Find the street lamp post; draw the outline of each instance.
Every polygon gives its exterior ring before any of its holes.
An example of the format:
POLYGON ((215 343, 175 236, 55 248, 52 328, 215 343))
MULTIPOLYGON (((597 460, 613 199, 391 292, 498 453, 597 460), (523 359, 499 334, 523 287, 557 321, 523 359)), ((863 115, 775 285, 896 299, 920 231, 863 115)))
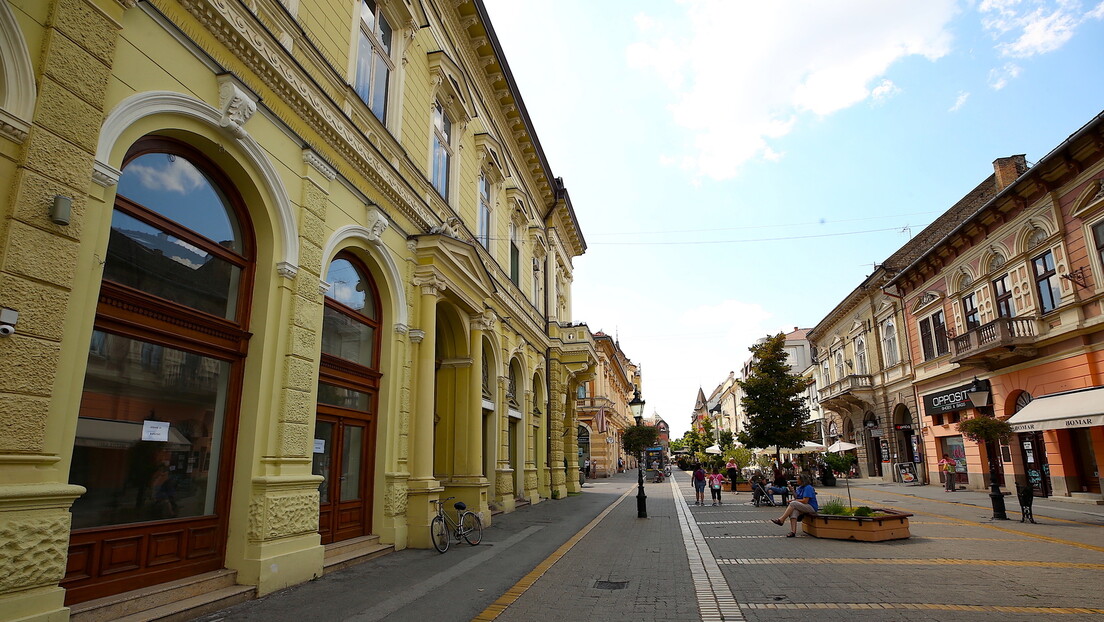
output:
MULTIPOLYGON (((989 460, 990 492, 992 511, 992 520, 1009 520, 1007 515, 1004 496, 1000 489, 997 478, 997 442, 989 438, 986 442, 986 450, 989 460)), ((980 416, 990 416, 984 413, 981 409, 989 407, 990 387, 980 381, 975 377, 966 394, 980 416)))
MULTIPOLYGON (((637 496, 638 518, 648 518, 647 514, 646 495, 644 491, 643 458, 643 453, 642 450, 638 452, 638 490, 637 496)), ((629 406, 638 427, 642 425, 642 412, 645 401, 641 399, 639 390, 635 390, 633 399, 629 402, 629 406)))

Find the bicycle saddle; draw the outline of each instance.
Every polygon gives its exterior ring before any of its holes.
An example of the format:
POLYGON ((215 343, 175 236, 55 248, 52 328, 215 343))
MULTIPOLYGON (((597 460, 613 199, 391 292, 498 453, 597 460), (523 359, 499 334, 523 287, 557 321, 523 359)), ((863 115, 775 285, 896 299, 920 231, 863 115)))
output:
POLYGON ((459 511, 467 510, 466 509, 466 505, 465 503, 461 501, 462 502, 457 502, 454 504, 454 508, 459 511))

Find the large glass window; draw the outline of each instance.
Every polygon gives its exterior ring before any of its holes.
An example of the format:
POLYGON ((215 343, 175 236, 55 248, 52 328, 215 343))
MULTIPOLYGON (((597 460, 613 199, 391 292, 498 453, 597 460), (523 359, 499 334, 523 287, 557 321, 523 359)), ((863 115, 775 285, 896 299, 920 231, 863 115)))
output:
POLYGON ((520 245, 518 239, 518 226, 514 223, 510 223, 510 277, 515 286, 519 286, 520 280, 520 245))
POLYGON ((979 311, 977 307, 975 293, 971 293, 962 298, 962 310, 965 323, 965 327, 967 331, 980 327, 980 320, 979 311))
POLYGON ((348 257, 339 256, 331 262, 326 281, 332 285, 326 294, 322 335, 322 349, 323 353, 368 367, 375 367, 376 339, 378 326, 375 296, 372 283, 348 257))
POLYGON ((865 339, 861 337, 855 341, 855 354, 857 373, 860 375, 864 375, 868 374, 868 369, 866 352, 865 339))
POLYGON ((1010 285, 1010 276, 1006 274, 992 281, 996 306, 997 316, 1004 318, 1010 318, 1015 316, 1015 306, 1012 297, 1012 291, 1010 285))
POLYGON ((478 187, 479 198, 478 231, 478 238, 480 243, 484 248, 489 249, 490 245, 492 224, 491 217, 491 188, 486 173, 481 173, 479 178, 478 187))
POLYGON ((76 529, 214 514, 222 427, 226 411, 230 363, 182 350, 96 330, 93 337, 81 401, 70 481, 89 490, 72 505, 72 527, 76 529))
POLYGON ((115 209, 112 215, 111 234, 104 266, 103 279, 185 306, 226 319, 236 319, 242 267, 246 264, 239 225, 227 200, 207 175, 185 156, 177 153, 155 152, 140 155, 127 163, 120 178, 115 209))
POLYGON ((1034 274, 1039 296, 1040 307, 1042 314, 1055 310, 1060 302, 1059 278, 1056 272, 1052 251, 1048 251, 1032 260, 1034 274))
POLYGON ((895 323, 892 319, 888 319, 882 323, 882 339, 885 362, 887 366, 896 365, 899 361, 895 323))
POLYGON ((392 28, 374 0, 363 0, 361 4, 360 27, 354 88, 360 97, 370 108, 376 117, 382 122, 386 121, 386 114, 389 78, 393 67, 391 56, 392 52, 392 28))
POLYGON ((433 111, 432 182, 434 187, 442 198, 449 199, 450 162, 452 153, 451 136, 452 123, 440 102, 436 102, 433 111))
POLYGON ((943 311, 939 310, 919 322, 919 329, 923 354, 926 360, 947 354, 949 350, 943 311))

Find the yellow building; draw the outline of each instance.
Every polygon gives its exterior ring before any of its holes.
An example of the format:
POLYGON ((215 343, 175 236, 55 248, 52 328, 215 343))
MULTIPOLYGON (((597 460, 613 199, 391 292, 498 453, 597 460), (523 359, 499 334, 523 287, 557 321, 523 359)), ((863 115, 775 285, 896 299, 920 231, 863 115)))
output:
POLYGON ((262 594, 321 575, 327 544, 378 541, 397 547, 427 547, 433 499, 455 496, 490 521, 492 511, 567 496, 578 484, 565 474, 565 456, 574 456, 575 390, 595 370, 596 352, 584 329, 570 323, 572 261, 586 249, 567 191, 551 172, 484 8, 479 0, 250 0, 0 0, 0 261, 0 352, 9 366, 0 383, 0 610, 10 619, 66 620, 69 604, 224 568, 262 594))
POLYGON ((630 457, 626 455, 622 446, 622 437, 625 429, 635 424, 629 405, 635 390, 639 390, 641 383, 639 367, 630 360, 621 349, 619 341, 600 330, 592 336, 598 357, 595 371, 591 380, 578 385, 576 393, 576 408, 578 415, 577 441, 579 466, 584 467, 589 460, 590 470, 588 477, 609 477, 627 467, 630 457))

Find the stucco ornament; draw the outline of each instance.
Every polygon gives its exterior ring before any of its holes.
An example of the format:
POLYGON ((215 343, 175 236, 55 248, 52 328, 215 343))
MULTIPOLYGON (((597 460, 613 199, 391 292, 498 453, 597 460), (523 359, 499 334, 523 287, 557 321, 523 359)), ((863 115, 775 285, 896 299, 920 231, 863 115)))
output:
POLYGON ((499 496, 505 496, 513 493, 513 470, 502 470, 497 473, 496 484, 496 494, 499 496))
POLYGON ((388 516, 400 516, 405 514, 407 510, 408 496, 408 489, 406 481, 393 481, 388 483, 385 500, 385 514, 388 516))
POLYGON ((318 520, 319 496, 317 492, 310 493, 290 495, 255 495, 251 501, 249 514, 250 514, 249 538, 254 541, 270 540, 281 537, 318 531, 318 520))
POLYGON ((367 227, 369 231, 368 237, 371 242, 378 243, 382 242, 382 235, 389 226, 389 222, 386 216, 379 210, 374 207, 369 207, 367 211, 366 220, 367 227))
POLYGON ((219 108, 221 112, 220 126, 227 129, 234 136, 240 139, 245 138, 247 134, 243 126, 253 116, 257 108, 256 103, 257 99, 245 89, 241 82, 230 74, 223 74, 218 76, 220 101, 219 108))
POLYGON ((65 571, 66 554, 70 533, 69 513, 52 516, 29 515, 0 522, 0 568, 4 569, 0 576, 0 593, 7 593, 20 589, 57 584, 63 578, 65 571))

